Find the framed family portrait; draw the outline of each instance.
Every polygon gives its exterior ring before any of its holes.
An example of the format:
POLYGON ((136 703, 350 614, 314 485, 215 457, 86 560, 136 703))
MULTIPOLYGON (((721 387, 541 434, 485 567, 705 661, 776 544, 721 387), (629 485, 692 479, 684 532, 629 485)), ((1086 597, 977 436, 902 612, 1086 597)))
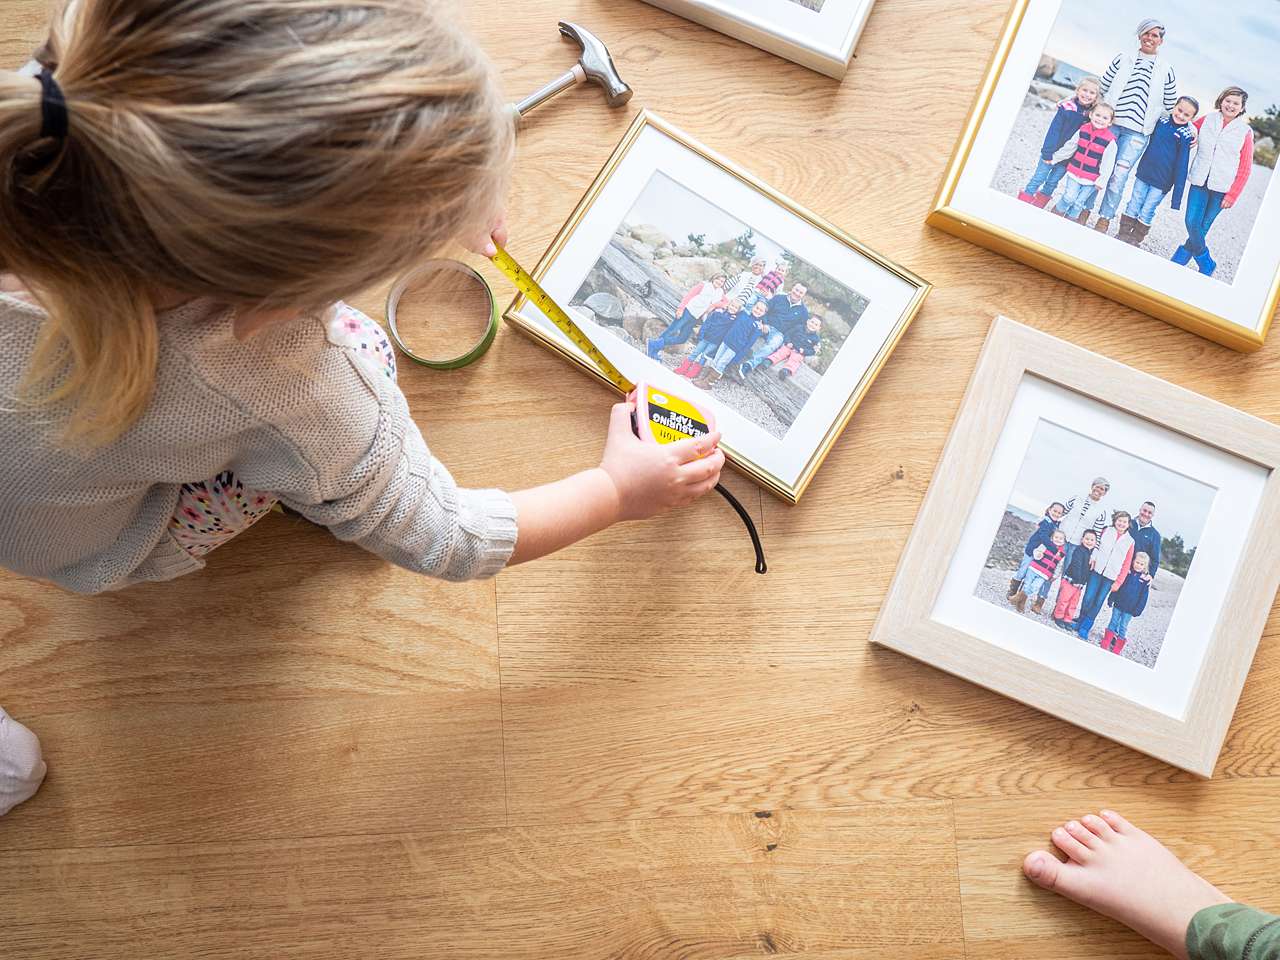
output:
POLYGON ((991 330, 871 640, 1204 777, 1211 776, 1280 581, 1280 428, 1001 317, 991 330))
POLYGON ((1274 185, 1280 115, 1280 5, 1273 0, 1213 4, 1189 0, 1017 0, 929 217, 929 224, 1238 350, 1256 350, 1262 345, 1280 302, 1280 192, 1274 185))
MULTIPOLYGON (((721 446, 731 464, 781 498, 797 502, 926 298, 931 286, 700 145, 650 112, 640 114, 532 275, 630 381, 644 381, 712 411, 722 434, 721 446)), ((593 361, 522 295, 505 312, 508 321, 604 381, 593 361)))
POLYGON ((875 0, 646 0, 652 4, 709 27, 838 80, 844 78, 854 54, 854 50, 875 0))

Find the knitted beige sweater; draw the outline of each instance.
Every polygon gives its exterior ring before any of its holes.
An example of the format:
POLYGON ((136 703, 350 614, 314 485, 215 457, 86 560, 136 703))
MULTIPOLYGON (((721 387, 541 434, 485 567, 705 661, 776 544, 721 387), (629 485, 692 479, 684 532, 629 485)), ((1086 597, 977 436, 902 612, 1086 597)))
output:
POLYGON ((515 507, 505 492, 460 490, 446 469, 431 456, 395 382, 373 370, 332 332, 327 318, 312 317, 264 329, 242 342, 233 335, 233 309, 207 300, 196 300, 160 316, 160 352, 155 390, 148 410, 117 442, 85 452, 67 449, 59 440, 62 421, 55 412, 25 408, 16 399, 44 312, 23 298, 0 293, 0 566, 88 594, 146 581, 171 579, 204 567, 169 535, 169 524, 182 484, 209 480, 229 470, 247 487, 275 495, 286 505, 336 534, 410 570, 454 581, 493 575, 507 563, 517 535, 515 507))

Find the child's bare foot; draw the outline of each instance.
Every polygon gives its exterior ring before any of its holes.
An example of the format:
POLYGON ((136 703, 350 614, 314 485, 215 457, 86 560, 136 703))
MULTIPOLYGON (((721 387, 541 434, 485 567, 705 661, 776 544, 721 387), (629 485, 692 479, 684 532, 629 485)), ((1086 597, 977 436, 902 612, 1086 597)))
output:
POLYGON ((1024 861, 1023 871, 1036 885, 1049 889, 1128 926, 1182 960, 1187 958, 1185 938, 1192 917, 1205 907, 1231 902, 1223 893, 1189 869, 1159 842, 1112 811, 1102 811, 1100 816, 1089 815, 1051 831, 1052 843, 1069 858, 1065 864, 1044 850, 1030 853, 1024 861))

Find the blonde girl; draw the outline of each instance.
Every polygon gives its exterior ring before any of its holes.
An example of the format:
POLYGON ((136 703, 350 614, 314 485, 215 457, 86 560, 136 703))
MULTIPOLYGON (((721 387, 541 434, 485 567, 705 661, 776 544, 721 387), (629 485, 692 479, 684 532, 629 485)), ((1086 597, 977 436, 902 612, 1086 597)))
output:
POLYGON ((1073 96, 1060 102, 1043 141, 1036 168, 1030 180, 1019 195, 1019 199, 1044 209, 1047 205, 1067 171, 1067 160, 1055 161, 1054 155, 1076 136, 1082 126, 1089 121, 1090 113, 1101 97, 1100 80, 1095 77, 1086 77, 1080 81, 1073 96))
MULTIPOLYGON (((504 239, 500 203, 512 158, 513 125, 486 59, 445 13, 424 0, 132 0, 72 0, 54 13, 48 39, 28 71, 0 75, 0 272, 4 350, 0 358, 0 566, 88 594, 200 570, 206 553, 244 529, 277 500, 345 539, 416 572, 452 580, 483 577, 567 545, 619 520, 645 518, 710 491, 723 464, 716 437, 664 447, 641 444, 631 433, 626 405, 615 406, 600 467, 530 491, 463 490, 428 450, 396 382, 394 357, 377 325, 340 300, 394 275, 458 237, 485 252, 504 239)), ((21 752, 0 758, 0 812, 19 800, 42 771, 37 751, 0 716, 0 746, 22 739, 21 752)))

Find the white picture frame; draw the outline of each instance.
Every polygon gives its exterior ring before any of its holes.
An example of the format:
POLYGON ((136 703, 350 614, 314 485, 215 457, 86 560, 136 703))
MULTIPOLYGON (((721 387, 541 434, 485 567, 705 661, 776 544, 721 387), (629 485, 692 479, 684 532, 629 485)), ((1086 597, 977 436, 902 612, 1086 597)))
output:
POLYGON ((845 76, 875 0, 823 0, 820 11, 811 10, 794 0, 645 0, 650 3, 837 80, 845 76))
POLYGON ((1280 582, 1280 542, 1273 533, 1280 521, 1280 427, 1279 427, 1002 317, 994 322, 870 640, 1198 775, 1211 777, 1280 582), (1032 435, 1024 405, 1043 411, 1045 404, 1027 396, 1027 387, 1072 398, 1074 420, 1102 417, 1123 425, 1116 442, 1150 463, 1176 469, 1217 491, 1205 528, 1216 533, 1201 540, 1169 628, 1169 637, 1154 668, 1135 664, 1038 623, 1025 628, 1020 614, 975 596, 975 586, 1032 435))

